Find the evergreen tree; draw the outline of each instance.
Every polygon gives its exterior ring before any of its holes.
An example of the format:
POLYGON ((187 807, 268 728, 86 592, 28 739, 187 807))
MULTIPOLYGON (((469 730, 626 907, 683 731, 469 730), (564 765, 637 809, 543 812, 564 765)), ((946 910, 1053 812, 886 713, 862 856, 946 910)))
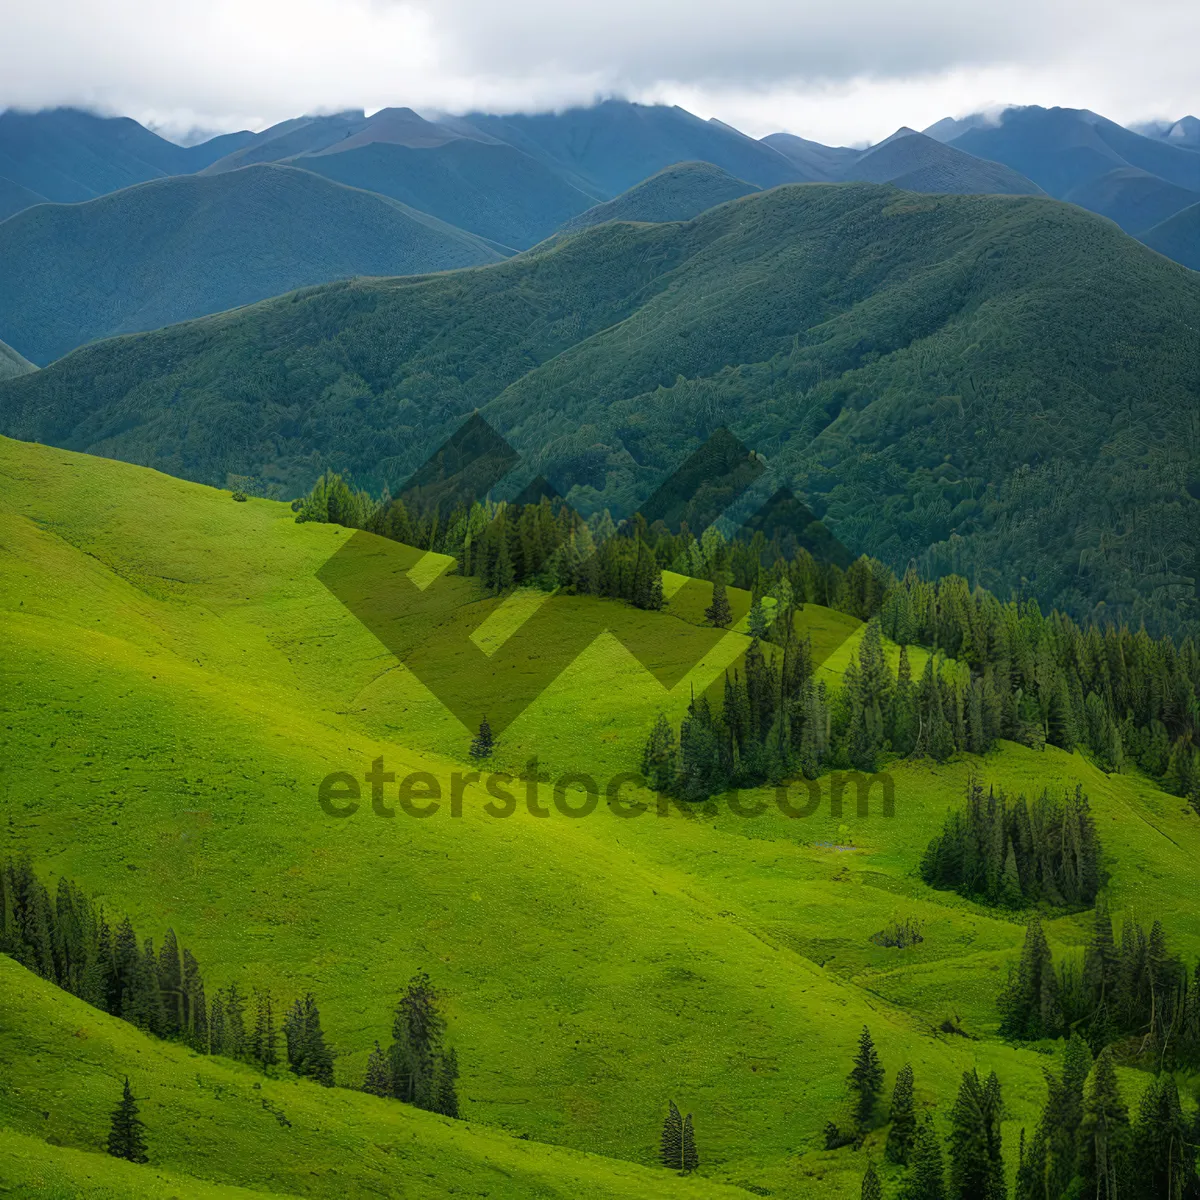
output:
POLYGON ((980 1083, 977 1073, 973 1070, 964 1074, 951 1116, 949 1200, 1004 1200, 1005 1192, 1002 1162, 999 1158, 999 1136, 998 1085, 986 1087, 980 1083))
POLYGON ((164 1008, 164 1029, 167 1037, 177 1037, 185 1030, 186 1018, 182 967, 177 939, 173 929, 168 929, 159 954, 157 967, 158 983, 164 1008))
POLYGON ((247 1050, 245 1026, 245 1001, 236 983, 232 982, 226 990, 224 1006, 224 1053, 230 1057, 240 1059, 245 1058, 247 1050))
POLYGON ((1173 1076, 1165 1071, 1150 1083, 1141 1097, 1138 1119, 1132 1132, 1132 1160, 1135 1195, 1146 1200, 1181 1200, 1195 1194, 1196 1179, 1195 1150, 1187 1123, 1182 1112, 1177 1086, 1173 1076))
POLYGON ((1099 1200, 1115 1200, 1127 1194, 1127 1168, 1130 1132, 1129 1115, 1118 1086, 1111 1049, 1106 1046, 1097 1058, 1078 1136, 1079 1144, 1078 1173, 1083 1185, 1081 1194, 1099 1200))
POLYGON ((209 1036, 209 1053, 216 1055, 228 1055, 225 1032, 225 1009, 223 993, 219 992, 212 999, 208 1024, 209 1036))
POLYGON ((266 1072, 278 1062, 277 1037, 274 1016, 273 1000, 269 989, 258 989, 255 994, 256 1006, 256 1016, 254 1032, 251 1041, 251 1052, 254 1059, 266 1072))
POLYGON ((770 624, 769 618, 760 598, 751 605, 748 616, 748 634, 753 639, 764 639, 767 635, 770 624))
POLYGON ((459 1106, 457 1093, 458 1065, 456 1052, 452 1047, 439 1054, 435 1070, 434 1089, 432 1111, 455 1119, 459 1118, 459 1106))
POLYGON ((1026 1040, 1057 1036, 1061 1030, 1062 1018, 1058 993, 1058 978, 1054 970, 1050 948, 1036 914, 1029 922, 1019 964, 1015 971, 1010 968, 1009 980, 1000 998, 1002 1036, 1026 1040))
POLYGON ((485 715, 480 723, 476 737, 472 741, 469 752, 472 759, 480 761, 490 758, 494 750, 494 741, 491 727, 485 715))
POLYGON ((682 1142, 681 1169, 688 1174, 698 1168, 699 1162, 695 1141, 692 1113, 688 1113, 684 1120, 682 1130, 682 1142))
POLYGON ((884 1079, 884 1070, 868 1028, 864 1025, 859 1041, 853 1067, 848 1078, 852 1090, 856 1096, 853 1108, 856 1123, 860 1129, 866 1129, 871 1119, 884 1079))
POLYGON ((148 1162, 144 1133, 144 1125, 140 1119, 137 1104, 126 1076, 124 1083, 122 1099, 112 1114, 110 1131, 107 1142, 107 1151, 110 1155, 136 1163, 148 1162))
POLYGON ((393 1040, 389 1054, 396 1098, 428 1110, 434 1103, 435 1071, 445 1025, 437 1005, 437 995, 427 974, 421 971, 411 979, 395 1010, 393 1025, 393 1040))
POLYGON ((928 1117, 917 1127, 909 1157, 909 1166, 900 1193, 900 1200, 945 1200, 945 1173, 942 1149, 933 1127, 932 1118, 928 1117))
POLYGON ((649 788, 657 792, 669 793, 674 785, 676 776, 676 742, 674 733, 665 715, 660 712, 657 716, 643 751, 641 766, 641 772, 649 788))
POLYGON ((711 604, 705 609, 705 618, 715 627, 724 629, 730 625, 733 616, 731 607, 727 596, 725 584, 719 578, 714 584, 711 604))
POLYGON ((910 1064, 905 1064, 897 1074, 889 1116, 890 1127, 884 1153, 889 1161, 902 1164, 908 1162, 917 1127, 916 1115, 914 1106, 913 1071, 910 1064))
POLYGON ((660 1143, 660 1159, 666 1167, 676 1170, 683 1170, 683 1117, 672 1099, 664 1123, 660 1143))
POLYGON ((861 1200, 883 1200, 883 1191, 881 1182, 872 1161, 868 1161, 868 1165, 862 1181, 861 1194, 861 1200))
POLYGON ((303 1037, 301 1057, 304 1067, 304 1074, 323 1086, 334 1087, 333 1066, 333 1055, 325 1043, 319 1012, 312 992, 306 994, 303 1009, 303 1037))
POLYGON ((393 1091, 390 1067, 387 1057, 377 1040, 368 1060, 365 1078, 362 1091, 381 1097, 390 1097, 393 1091))

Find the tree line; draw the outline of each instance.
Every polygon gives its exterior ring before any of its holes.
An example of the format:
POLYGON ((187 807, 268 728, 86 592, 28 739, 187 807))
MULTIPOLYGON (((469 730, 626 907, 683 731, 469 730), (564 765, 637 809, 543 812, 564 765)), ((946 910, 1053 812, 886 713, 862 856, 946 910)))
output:
POLYGON ((1126 918, 1118 941, 1107 906, 1102 902, 1096 907, 1090 939, 1082 955, 1066 956, 1056 965, 1039 917, 1035 915, 1028 924, 1019 961, 1012 965, 999 998, 1002 1036, 1020 1040, 1036 1040, 1077 1034, 1083 1036, 1095 1055, 1110 1046, 1119 1051, 1123 1061, 1140 1063, 1156 1070, 1169 1068, 1200 1069, 1200 960, 1192 970, 1170 947, 1160 921, 1154 921, 1148 930, 1131 917, 1126 918))
POLYGON ((1059 907, 1088 908, 1094 903, 1101 883, 1101 852, 1088 801, 1080 786, 1060 800, 1045 791, 1030 805, 1022 794, 1013 800, 994 787, 985 792, 978 778, 968 780, 965 808, 949 813, 942 833, 930 841, 919 866, 922 879, 933 888, 949 890, 982 902, 1016 908, 1041 903, 1059 907))
MULTIPOLYGON (((1167 1070, 1158 1072, 1142 1094, 1136 1119, 1131 1119, 1116 1077, 1114 1049, 1106 1047, 1094 1058, 1087 1041, 1077 1032, 1068 1043, 1060 1071, 1046 1070, 1047 1101, 1031 1138, 1022 1127, 1013 1200, 1194 1200, 1200 1193, 1196 1159, 1200 1118, 1185 1118, 1174 1078, 1167 1070)), ((938 1137, 932 1112, 918 1113, 912 1065, 904 1064, 896 1074, 886 1118, 881 1107, 885 1070, 868 1028, 863 1027, 848 1078, 850 1120, 844 1129, 831 1120, 826 1127, 826 1146, 861 1145, 868 1131, 887 1125, 882 1157, 899 1168, 898 1200, 1009 1200, 1000 1133, 1005 1113, 1000 1081, 993 1070, 984 1081, 974 1069, 963 1073, 944 1140, 938 1137)), ((860 1187, 862 1200, 884 1200, 884 1183, 873 1162, 869 1162, 860 1187)))
MULTIPOLYGON (((954 574, 930 583, 911 568, 900 579, 884 564, 864 556, 846 565, 816 559, 804 545, 778 531, 769 541, 762 531, 729 541, 713 526, 697 538, 683 523, 676 533, 637 514, 617 525, 606 510, 585 520, 564 503, 547 498, 528 504, 482 501, 444 513, 435 505, 412 511, 399 499, 374 499, 331 471, 295 506, 298 521, 331 521, 455 556, 461 569, 495 591, 522 584, 623 599, 648 609, 662 608, 661 571, 667 569, 715 583, 710 621, 723 628, 733 615, 720 593, 729 585, 750 591, 750 634, 781 649, 794 641, 794 617, 806 602, 831 607, 867 622, 877 616, 881 634, 900 646, 925 646, 934 656, 916 681, 905 659, 894 676, 880 654, 854 664, 840 699, 797 691, 797 666, 777 665, 782 688, 767 692, 773 712, 746 735, 769 744, 774 772, 829 765, 873 770, 880 755, 927 756, 942 761, 958 751, 985 752, 999 737, 1032 746, 1081 747, 1106 771, 1137 768, 1200 807, 1200 649, 1192 636, 1177 642, 1119 625, 1083 627, 1058 611, 1045 616, 1032 598, 1004 600, 954 574), (953 673, 941 669, 946 658, 961 665, 953 673), (810 725, 807 744, 801 745, 804 724, 810 725)), ((698 739, 705 743, 709 718, 696 712, 698 739)), ((696 771, 680 764, 685 789, 696 771)), ((744 678, 737 686, 757 687, 763 680, 744 678)), ((738 773, 721 772, 732 783, 738 773)))
MULTIPOLYGON (((0 864, 0 951, 56 986, 154 1036, 183 1043, 199 1053, 219 1055, 251 1064, 270 1074, 278 1067, 327 1087, 334 1087, 334 1051, 327 1045, 316 1000, 311 991, 284 1009, 267 986, 246 993, 235 980, 208 997, 198 961, 169 928, 157 953, 151 938, 140 939, 127 916, 113 928, 104 913, 74 882, 60 876, 53 900, 27 858, 0 864)), ((445 1025, 438 994, 425 973, 412 978, 394 1012, 392 1044, 385 1054, 377 1044, 369 1060, 364 1090, 457 1118, 457 1053, 444 1045, 445 1025)))

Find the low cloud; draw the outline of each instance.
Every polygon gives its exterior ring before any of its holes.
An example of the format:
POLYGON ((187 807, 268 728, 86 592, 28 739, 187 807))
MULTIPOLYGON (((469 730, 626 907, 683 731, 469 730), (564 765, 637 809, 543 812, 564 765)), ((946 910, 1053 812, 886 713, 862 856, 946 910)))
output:
POLYGON ((579 0, 567 7, 557 0, 407 0, 218 0, 186 6, 175 0, 48 0, 34 5, 7 0, 0 54, 0 106, 84 105, 135 116, 169 129, 259 127, 301 112, 406 104, 422 109, 511 111, 556 108, 612 94, 679 103, 760 134, 780 127, 831 141, 874 141, 902 123, 917 125, 1006 101, 1091 107, 1120 120, 1177 116, 1200 107, 1194 48, 1200 43, 1200 4, 1161 0, 1136 5, 1105 0, 1027 0, 967 5, 958 0, 918 0, 910 5, 858 0, 833 5, 785 0, 579 0))

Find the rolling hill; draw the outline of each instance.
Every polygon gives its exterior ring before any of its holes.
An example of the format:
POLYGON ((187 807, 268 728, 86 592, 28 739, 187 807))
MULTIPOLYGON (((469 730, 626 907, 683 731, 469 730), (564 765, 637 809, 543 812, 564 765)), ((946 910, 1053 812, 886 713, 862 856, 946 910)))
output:
POLYGON ((1141 235, 1141 240, 1160 253, 1200 273, 1200 202, 1176 213, 1148 230, 1141 235))
POLYGON ((36 366, 14 350, 4 342, 0 341, 0 380, 18 377, 36 370, 36 366))
POLYGON ((55 203, 83 201, 148 180, 200 170, 215 158, 230 153, 239 142, 254 136, 248 133, 225 135, 191 147, 181 147, 162 138, 129 118, 106 118, 75 109, 63 108, 30 113, 10 109, 0 112, 0 177, 55 203))
POLYGON ((1019 586, 1077 615, 1120 614, 1164 629, 1195 621, 1199 506, 1186 491, 1197 457, 1194 398, 1200 388, 1200 335, 1191 317, 1200 302, 1200 280, 1083 210, 1034 197, 929 197, 866 184, 782 187, 709 211, 687 224, 595 226, 536 253, 472 273, 335 284, 187 325, 96 345, 0 389, 0 420, 5 433, 142 463, 209 483, 255 475, 297 495, 326 467, 351 468, 362 486, 396 486, 474 409, 479 409, 556 488, 585 510, 631 511, 669 469, 722 424, 764 455, 854 553, 871 552, 901 570, 914 558, 933 576, 957 569, 1003 595, 1019 586))
MULTIPOLYGON (((798 823, 776 810, 771 789, 743 793, 763 814, 652 815, 630 820, 601 809, 588 819, 488 816, 481 782, 463 777, 461 817, 445 806, 428 820, 375 817, 368 802, 348 821, 324 816, 314 796, 330 770, 361 772, 378 756, 395 772, 463 773, 467 732, 331 595, 316 574, 349 536, 339 526, 297 523, 287 505, 217 491, 125 464, 0 439, 0 596, 10 703, 0 737, 15 822, 0 824, 0 854, 28 852, 47 876, 66 874, 145 931, 173 928, 203 966, 207 987, 270 985, 278 998, 313 990, 336 1058, 334 1091, 153 1040, 65 995, 0 957, 1 1126, 8 1126, 0 1182, 54 1172, 70 1181, 103 1171, 115 1191, 130 1177, 120 1163, 88 1164, 125 1073, 143 1102, 153 1162, 140 1176, 317 1196, 721 1196, 731 1187, 784 1200, 858 1198, 867 1160, 881 1161, 882 1129, 860 1149, 822 1150, 823 1123, 844 1110, 847 1071, 861 1026, 869 1022, 891 1083, 902 1062, 914 1066, 919 1103, 944 1129, 963 1070, 998 1071, 1005 1101, 1004 1148, 1009 1176, 1061 1047, 1018 1047, 997 1038, 996 991, 1024 936, 1020 918, 924 887, 914 867, 972 772, 1013 791, 1085 787, 1104 840, 1112 910, 1161 915, 1172 946, 1192 959, 1200 949, 1200 921, 1186 898, 1200 833, 1196 814, 1134 774, 1105 775, 1079 755, 1006 744, 983 759, 894 764, 896 814, 819 811, 798 823), (385 1038, 398 989, 420 968, 444 991, 451 1038, 462 1061, 462 1120, 453 1122, 356 1092, 374 1039, 385 1038), (701 1171, 685 1181, 653 1165, 667 1098, 695 1114, 701 1171), (901 952, 871 939, 897 911, 922 922, 924 942, 901 952), (968 1038, 937 1029, 955 1015, 968 1038)), ((532 754, 552 777, 583 769, 602 779, 629 768, 657 711, 675 719, 749 642, 735 629, 668 691, 604 634, 504 733, 493 767, 517 772, 532 754)), ((808 604, 799 631, 836 649, 825 663, 834 687, 864 631, 847 615, 808 604)), ((652 615, 588 596, 570 602, 647 624, 666 655, 703 616, 673 607, 652 615)), ((1085 939, 1089 914, 1046 916, 1056 953, 1085 939)), ((482 606, 466 580, 455 579, 452 618, 472 628, 482 606)), ((421 553, 380 541, 405 566, 421 553)), ((1132 1099, 1142 1072, 1122 1072, 1132 1099)))
POLYGON ((838 178, 849 181, 888 183, 907 190, 933 193, 1032 195, 1043 194, 1041 188, 1009 167, 980 159, 911 129, 903 129, 839 168, 838 178))
POLYGON ((693 162, 679 164, 666 168, 612 200, 593 207, 566 222, 559 232, 568 233, 613 220, 643 222, 686 221, 713 207, 755 192, 759 189, 708 163, 693 162))
POLYGON ((180 176, 139 185, 78 205, 38 205, 0 224, 0 255, 6 267, 0 290, 0 335, 42 365, 93 339, 157 327, 243 305, 300 287, 358 275, 416 274, 498 261, 502 256, 478 238, 384 197, 348 188, 303 171, 277 166, 256 166, 215 176, 180 176))

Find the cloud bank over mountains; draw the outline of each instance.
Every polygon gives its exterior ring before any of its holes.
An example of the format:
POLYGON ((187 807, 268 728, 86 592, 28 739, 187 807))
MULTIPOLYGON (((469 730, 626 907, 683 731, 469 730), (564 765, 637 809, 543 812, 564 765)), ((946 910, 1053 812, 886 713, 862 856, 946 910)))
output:
POLYGON ((1193 48, 1200 43, 1200 7, 1187 0, 1154 0, 1138 5, 1107 0, 1020 0, 964 5, 958 0, 918 0, 902 7, 880 0, 850 0, 834 5, 786 0, 578 0, 567 8, 551 0, 300 0, 216 0, 197 6, 174 0, 49 0, 33 6, 5 0, 5 37, 0 43, 0 107, 71 104, 131 115, 177 136, 193 129, 259 128, 297 112, 406 104, 425 110, 529 111, 583 103, 607 93, 678 104, 759 135, 784 127, 827 142, 875 142, 903 121, 918 128, 937 119, 1011 102, 1087 106, 1124 122, 1177 117, 1200 106, 1193 48))

